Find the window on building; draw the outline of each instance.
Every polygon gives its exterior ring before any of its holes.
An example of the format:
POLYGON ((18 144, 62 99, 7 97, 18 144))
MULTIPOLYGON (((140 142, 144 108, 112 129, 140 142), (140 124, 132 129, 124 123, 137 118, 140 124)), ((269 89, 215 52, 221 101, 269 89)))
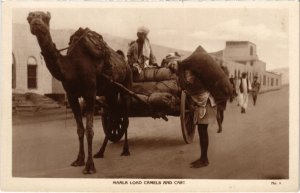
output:
POLYGON ((16 62, 15 57, 13 52, 12 54, 12 88, 16 88, 16 62))
POLYGON ((252 57, 253 53, 253 48, 254 47, 250 46, 250 54, 252 57))
POLYGON ((266 85, 266 76, 264 74, 263 79, 263 85, 266 85))
POLYGON ((271 78, 271 86, 273 86, 274 80, 275 79, 271 78))
POLYGON ((29 89, 33 89, 37 88, 37 62, 35 57, 31 56, 28 58, 27 65, 27 84, 29 89))
POLYGON ((276 86, 278 86, 278 79, 276 79, 276 86))

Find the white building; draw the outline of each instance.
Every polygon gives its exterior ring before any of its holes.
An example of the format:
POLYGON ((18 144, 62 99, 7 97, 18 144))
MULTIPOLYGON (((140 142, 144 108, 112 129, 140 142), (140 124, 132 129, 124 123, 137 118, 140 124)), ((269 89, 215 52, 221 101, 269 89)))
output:
POLYGON ((266 71, 266 64, 264 61, 260 60, 257 54, 256 49, 256 45, 248 41, 227 41, 224 49, 220 51, 212 53, 211 54, 214 58, 227 67, 231 76, 235 77, 239 77, 242 72, 246 72, 250 81, 253 81, 253 77, 256 75, 258 76, 258 80, 261 84, 261 91, 267 91, 281 88, 281 75, 266 71))
MULTIPOLYGON (((24 93, 31 92, 41 94, 63 94, 65 93, 60 82, 53 78, 48 70, 40 53, 40 49, 36 37, 30 33, 29 25, 19 24, 13 24, 12 52, 12 87, 14 93, 24 93)), ((210 54, 215 58, 227 66, 232 76, 238 76, 243 72, 247 72, 250 80, 253 80, 253 75, 258 75, 260 81, 262 86, 262 91, 264 91, 281 88, 281 76, 270 72, 266 72, 266 64, 258 58, 256 51, 256 45, 247 41, 228 41, 224 50, 210 54)), ((52 38, 58 49, 67 47, 71 34, 76 30, 51 30, 52 38)), ((106 36, 108 37, 104 37, 112 48, 117 49, 121 49, 126 52, 128 47, 129 40, 106 36)), ((175 49, 154 45, 153 50, 159 62, 169 52, 175 51, 175 49)), ((190 52, 179 51, 188 56, 190 52)))

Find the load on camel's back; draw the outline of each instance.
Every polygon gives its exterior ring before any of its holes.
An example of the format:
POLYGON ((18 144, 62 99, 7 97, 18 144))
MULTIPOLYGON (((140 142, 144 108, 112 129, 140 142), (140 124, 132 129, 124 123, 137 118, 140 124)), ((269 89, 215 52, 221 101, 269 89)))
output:
POLYGON ((114 80, 118 79, 118 74, 124 74, 128 73, 122 68, 121 69, 119 64, 125 63, 125 58, 120 55, 107 45, 102 36, 96 32, 91 30, 88 28, 82 28, 80 27, 70 38, 69 45, 70 47, 68 51, 71 51, 73 46, 76 46, 77 42, 80 41, 82 42, 86 49, 87 54, 88 54, 96 60, 96 61, 99 60, 99 64, 98 62, 96 68, 97 70, 97 74, 105 75, 111 79, 114 80), (119 72, 117 73, 112 73, 112 68, 113 68, 119 72), (104 58, 104 60, 105 65, 101 64, 101 61, 102 63, 104 58))
POLYGON ((71 49, 73 45, 75 45, 78 41, 82 40, 83 43, 87 49, 87 50, 93 57, 98 58, 99 58, 104 56, 109 53, 104 52, 103 48, 102 44, 103 46, 104 41, 102 36, 96 32, 92 31, 88 28, 81 28, 81 27, 70 37, 70 41, 69 44, 71 49))

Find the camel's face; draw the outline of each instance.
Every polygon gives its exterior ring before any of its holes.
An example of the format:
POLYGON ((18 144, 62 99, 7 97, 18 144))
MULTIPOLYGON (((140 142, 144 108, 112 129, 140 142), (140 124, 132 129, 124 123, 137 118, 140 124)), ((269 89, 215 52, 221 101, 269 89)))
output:
POLYGON ((46 13, 38 11, 36 12, 30 12, 27 18, 28 22, 30 26, 31 33, 34 35, 42 35, 48 32, 49 30, 49 23, 51 16, 49 12, 46 13))

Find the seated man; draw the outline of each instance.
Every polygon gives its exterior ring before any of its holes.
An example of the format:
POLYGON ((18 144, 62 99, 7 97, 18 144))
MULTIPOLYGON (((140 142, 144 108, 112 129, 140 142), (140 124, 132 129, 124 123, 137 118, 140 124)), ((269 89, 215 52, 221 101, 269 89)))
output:
POLYGON ((137 40, 130 43, 130 47, 127 54, 128 59, 128 63, 132 69, 133 73, 134 76, 140 74, 144 68, 156 66, 158 66, 156 60, 155 56, 153 54, 149 40, 147 36, 150 30, 145 27, 140 27, 139 29, 138 27, 137 35, 138 39, 137 40))

